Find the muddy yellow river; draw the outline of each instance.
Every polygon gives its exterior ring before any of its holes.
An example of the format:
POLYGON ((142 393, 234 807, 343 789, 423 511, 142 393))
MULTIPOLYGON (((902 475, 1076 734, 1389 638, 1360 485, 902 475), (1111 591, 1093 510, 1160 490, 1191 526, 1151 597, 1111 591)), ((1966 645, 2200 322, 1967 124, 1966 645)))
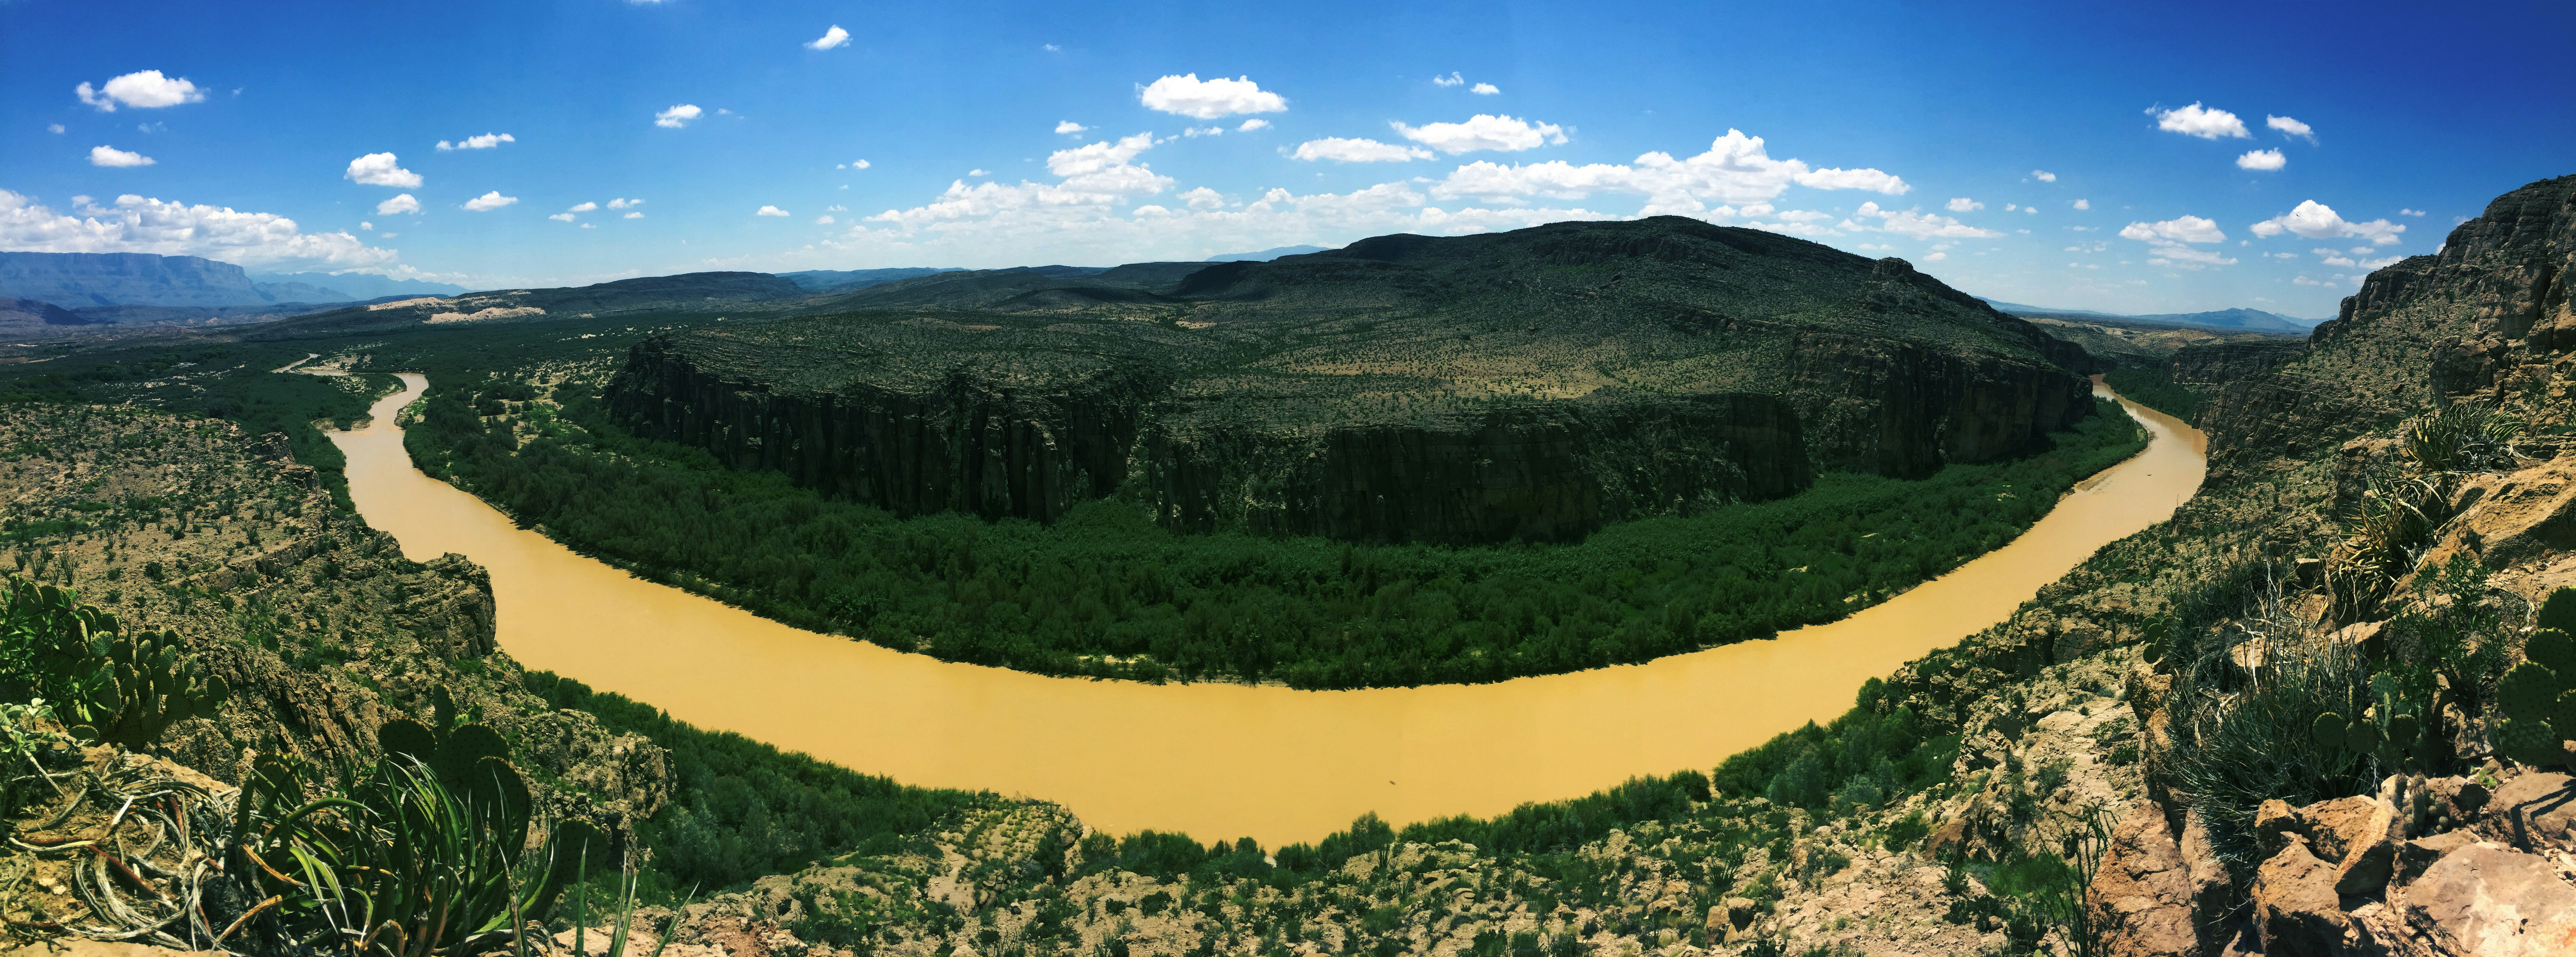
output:
POLYGON ((2088 480, 2017 541, 1896 598, 1836 623, 1638 665, 1480 685, 1322 692, 1224 684, 1164 685, 1054 678, 937 660, 789 627, 693 594, 640 580, 513 524, 477 499, 412 468, 394 414, 421 394, 425 379, 405 374, 405 391, 378 402, 369 426, 333 436, 347 455, 351 496, 368 522, 394 535, 414 560, 455 551, 488 568, 498 607, 499 644, 520 661, 652 704, 703 728, 727 730, 909 784, 987 790, 1060 802, 1099 830, 1180 830, 1203 840, 1252 836, 1268 847, 1317 839, 1371 810, 1395 824, 1462 813, 1490 816, 1524 802, 1576 797, 1636 775, 1704 768, 1782 731, 1844 712, 1861 682, 1995 623, 2104 544, 2163 520, 2199 487, 2205 472, 2201 434, 2168 416, 2128 404, 2153 437, 2145 452, 2088 480))

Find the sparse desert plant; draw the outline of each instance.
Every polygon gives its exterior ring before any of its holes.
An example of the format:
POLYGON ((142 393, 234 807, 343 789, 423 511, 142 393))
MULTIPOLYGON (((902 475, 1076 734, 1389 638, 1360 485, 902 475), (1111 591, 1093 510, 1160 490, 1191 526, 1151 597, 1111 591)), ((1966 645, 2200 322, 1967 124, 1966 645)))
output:
POLYGON ((79 738, 134 748, 151 743, 176 721, 214 715, 230 693, 227 685, 181 657, 176 632, 127 632, 113 614, 79 601, 77 593, 12 575, 0 591, 0 682, 16 693, 55 702, 56 716, 79 738))
MULTIPOLYGON (((2496 727, 2498 750, 2505 756, 2530 766, 2566 764, 2570 759, 2563 743, 2576 733, 2576 637, 2559 627, 2536 628, 2526 640, 2523 651, 2525 661, 2507 671, 2499 685, 2495 703, 2502 716, 2496 727)), ((2576 617, 2576 589, 2560 589, 2544 606, 2540 618, 2550 625, 2564 624, 2567 617, 2576 617)))

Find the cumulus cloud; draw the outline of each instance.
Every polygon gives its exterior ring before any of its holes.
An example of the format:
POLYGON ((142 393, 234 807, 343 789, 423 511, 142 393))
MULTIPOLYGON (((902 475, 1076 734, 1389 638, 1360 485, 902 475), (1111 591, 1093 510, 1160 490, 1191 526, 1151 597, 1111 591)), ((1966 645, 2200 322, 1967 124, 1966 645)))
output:
POLYGON ((568 212, 548 215, 547 219, 568 222, 573 222, 576 218, 575 214, 568 212))
POLYGON ((495 190, 469 200, 462 207, 470 211, 482 212, 500 208, 517 202, 519 198, 500 195, 499 191, 495 190))
POLYGON ((54 123, 47 126, 48 132, 57 135, 61 135, 65 133, 66 129, 64 125, 59 123, 54 123))
POLYGON ((1435 85, 1443 87, 1453 87, 1463 85, 1467 82, 1458 70, 1444 76, 1433 76, 1432 81, 1435 85))
POLYGON ((678 104, 655 114, 654 119, 655 126, 667 128, 682 128, 689 122, 700 117, 704 113, 701 108, 692 104, 678 104))
POLYGON ((2284 155, 2279 149, 2251 150, 2237 158, 2235 162, 2238 167, 2249 170, 2269 171, 2282 169, 2287 163, 2284 155))
POLYGON ((2044 182, 2055 182, 2058 177, 2052 172, 2034 169, 2029 173, 2030 177, 2044 182))
POLYGON ((821 37, 803 45, 809 49, 819 51, 832 49, 847 44, 850 34, 838 25, 832 25, 821 37))
POLYGON ((1419 127, 1410 127, 1400 122, 1389 123, 1401 136, 1445 153, 1455 154, 1479 150, 1522 151, 1543 145, 1566 143, 1567 138, 1558 125, 1532 122, 1503 115, 1478 114, 1463 123, 1432 123, 1419 127))
POLYGON ((835 169, 847 169, 864 170, 871 167, 871 163, 864 159, 859 159, 846 164, 840 164, 836 165, 835 169))
POLYGON ((1480 81, 1472 86, 1470 92, 1479 95, 1496 95, 1501 92, 1496 85, 1480 81))
POLYGON ((1207 187, 1198 187, 1179 194, 1177 198, 1183 201, 1190 208, 1195 210, 1206 209, 1219 209, 1225 205, 1222 195, 1207 187))
POLYGON ((1287 109, 1286 100, 1276 93, 1263 90, 1247 77, 1234 79, 1219 77, 1204 82, 1192 73, 1183 75, 1167 75, 1140 89, 1140 101, 1149 109, 1207 120, 1235 114, 1281 112, 1287 109))
POLYGON ((1223 127, 1211 125, 1207 127, 1191 127, 1183 129, 1183 137, 1194 138, 1205 136, 1220 136, 1224 131, 1223 127))
POLYGON ((588 212, 597 210, 599 206, 596 202, 586 201, 568 208, 568 212, 575 213, 588 212))
POLYGON ((792 214, 772 205, 763 205, 755 212, 755 216, 768 217, 786 217, 792 214))
POLYGON ((443 151, 458 149, 488 149, 497 147, 500 143, 515 142, 515 136, 506 133, 498 134, 488 133, 477 136, 469 137, 454 143, 442 139, 436 143, 436 149, 443 151))
POLYGON ((2157 117, 2159 129, 2205 139, 2234 138, 2250 138, 2251 134, 2238 116, 2225 110, 2206 109, 2196 101, 2186 107, 2169 110, 2150 109, 2146 112, 2157 117))
POLYGON ((378 215, 411 214, 419 214, 422 207, 418 200, 410 194, 404 193, 378 203, 375 210, 378 215))
POLYGON ((158 108, 203 101, 206 93, 187 79, 167 77, 159 70, 146 70, 114 77, 96 89, 86 82, 79 83, 75 91, 79 101, 103 112, 114 112, 120 105, 138 108, 158 108))
POLYGON ((827 225, 832 224, 836 221, 834 216, 827 214, 822 214, 815 220, 815 224, 820 225, 827 225))
POLYGON ((2073 208, 2079 210, 2090 210, 2089 199, 2078 199, 2072 202, 2073 208))
POLYGON ((396 154, 388 152, 367 154, 350 161, 343 177, 361 184, 386 186, 400 188, 419 188, 423 181, 421 176, 399 166, 396 154))
POLYGON ((1632 164, 1590 164, 1578 167, 1561 161, 1512 166, 1482 160, 1459 167, 1432 188, 1435 198, 1473 197, 1495 202, 1517 202, 1529 197, 1569 200, 1582 199, 1594 192, 1618 192, 1644 195, 1648 201, 1638 215, 1766 215, 1768 203, 1796 184, 1820 189, 1862 188, 1899 196, 1911 188, 1896 176, 1876 170, 1813 169, 1798 159, 1770 159, 1763 140, 1731 129, 1704 153, 1680 160, 1660 151, 1643 154, 1632 164), (1710 207, 1710 199, 1726 205, 1710 207))
POLYGON ((2339 238, 2343 237, 2364 238, 2374 245, 2390 245, 2398 243, 2406 227, 2381 219, 2358 223, 2346 221, 2330 207, 2312 200, 2305 200, 2287 214, 2252 224, 2251 229, 2257 237, 2271 237, 2287 232, 2309 239, 2339 238))
POLYGON ((631 211, 624 214, 623 218, 628 219, 639 219, 644 218, 644 213, 631 211))
POLYGON ((2268 128, 2281 132, 2285 135, 2304 138, 2314 143, 2316 138, 2310 125, 2286 116, 2266 116, 2266 124, 2268 128))
POLYGON ((645 202, 640 199, 624 198, 612 198, 606 207, 610 209, 625 209, 641 205, 645 202))
POLYGON ((1948 201, 1946 208, 1953 212, 1969 212, 1985 208, 1985 204, 1965 197, 1958 197, 1948 201))
POLYGON ((1253 118, 1243 121, 1236 129, 1240 132, 1246 132, 1269 128, 1273 125, 1267 119, 1253 118))
POLYGON ((1062 120, 1053 128, 1056 134, 1072 135, 1085 132, 1090 128, 1070 120, 1062 120))
POLYGON ((118 150, 108 145, 94 146, 89 155, 89 161, 93 166, 108 167, 136 167, 154 165, 157 161, 138 152, 118 150))
POLYGON ((368 246, 347 232, 302 233, 292 219, 272 214, 163 201, 130 194, 120 196, 108 207, 80 200, 73 215, 57 212, 22 195, 0 188, 0 248, 44 252, 128 252, 198 256, 244 265, 346 269, 382 266, 396 258, 396 251, 368 246))
POLYGON ((2145 222, 2134 222, 2123 228, 2118 235, 2130 239, 2151 242, 2206 243, 2222 242, 2226 237, 2214 220, 2190 215, 2185 215, 2172 220, 2151 223, 2145 222))
POLYGON ((1873 201, 1864 202, 1855 212, 1853 220, 1846 220, 1845 228, 1871 228, 1921 239, 1937 237, 1978 238, 1995 238, 2003 236, 2001 232, 1968 226, 1951 217, 1922 213, 1917 210, 1884 210, 1873 201), (1880 225, 1872 227, 1853 221, 1867 218, 1880 219, 1880 225))
POLYGON ((2422 217, 2428 214, 2425 211, 2408 208, 2402 208, 2399 212, 2402 215, 2416 217, 2422 217))
POLYGON ((1341 138, 1335 137, 1308 141, 1299 145, 1291 155, 1294 159, 1310 161, 1329 160, 1340 162, 1388 162, 1435 158, 1435 154, 1420 147, 1384 143, 1367 138, 1341 138))

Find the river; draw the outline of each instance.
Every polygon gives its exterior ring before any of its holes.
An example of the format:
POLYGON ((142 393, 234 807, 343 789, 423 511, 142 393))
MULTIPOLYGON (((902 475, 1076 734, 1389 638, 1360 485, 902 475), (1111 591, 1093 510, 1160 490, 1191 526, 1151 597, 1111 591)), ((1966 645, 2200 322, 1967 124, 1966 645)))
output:
POLYGON ((2178 420, 2122 400, 2153 437, 2145 452, 2082 483, 2024 535, 1938 579, 1842 621, 1648 663, 1488 684, 1336 691, 1210 683, 1160 685, 1047 677, 935 659, 793 628, 690 593, 638 579, 522 528, 478 499, 412 468, 395 416, 427 387, 423 376, 403 374, 404 390, 376 402, 370 424, 332 437, 346 454, 350 493, 361 514, 418 561, 457 552, 488 568, 498 607, 498 643, 520 662, 655 705, 701 728, 726 730, 913 785, 989 790, 1062 803, 1096 829, 1183 831, 1203 841, 1251 836, 1267 847, 1317 839, 1371 810, 1395 824, 1457 814, 1492 815, 1522 803, 1576 797, 1639 775, 1705 768, 1783 731, 1847 711, 1861 682, 1996 623, 2103 545, 2161 521, 2198 489, 2206 471, 2202 435, 2178 420))

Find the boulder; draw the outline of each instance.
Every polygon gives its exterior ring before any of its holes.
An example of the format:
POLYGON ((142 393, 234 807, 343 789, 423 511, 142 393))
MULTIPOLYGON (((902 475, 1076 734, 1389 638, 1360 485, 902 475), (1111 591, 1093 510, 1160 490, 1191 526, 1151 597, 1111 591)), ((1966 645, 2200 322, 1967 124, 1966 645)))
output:
POLYGON ((2216 936, 2225 932, 2219 929, 2239 922, 2229 920, 2239 901, 2239 893, 2232 875, 2217 852, 2204 819, 2196 811, 2186 815, 2180 846, 2181 853, 2187 865, 2195 927, 2209 937, 2202 941, 2204 951, 2217 949, 2221 942, 2216 936))
POLYGON ((2547 859, 2488 842, 2464 845, 2444 856, 2407 888, 2404 906, 2408 923, 2450 952, 2485 957, 2560 957, 2576 953, 2576 887, 2568 886, 2547 859))
POLYGON ((2254 924, 2261 941, 2263 953, 2272 957, 2340 957, 2346 945, 2358 942, 2359 933, 2343 911, 2335 886, 2335 867, 2311 853, 2305 840, 2295 839, 2259 867, 2251 892, 2254 924))
POLYGON ((2576 780, 2565 774, 2534 772, 2515 777, 2498 787, 2486 809, 2483 829, 2490 837, 2524 849, 2545 853, 2576 848, 2576 836, 2570 836, 2570 824, 2576 824, 2576 780))
POLYGON ((2398 845, 2393 863, 2393 879, 2402 884, 2411 883, 2419 878, 2436 862, 2457 849, 2477 842, 2476 834, 2463 830, 2455 830, 2410 840, 2398 845))
POLYGON ((2337 833, 2337 838, 2345 843, 2338 865, 2335 888, 2340 895, 2373 895, 2383 890, 2392 874, 2397 842, 2404 838, 2401 819, 2394 805, 2385 799, 2371 800, 2369 814, 2361 820, 2357 828, 2337 833))
POLYGON ((2132 804, 2119 822, 2084 902, 2100 935, 2100 953, 2117 957, 2187 957, 2201 950, 2194 930, 2191 880, 2182 852, 2160 807, 2148 800, 2132 804))
MULTIPOLYGON (((2321 801, 2301 808, 2296 812, 2300 833, 2309 839, 2311 849, 2317 857, 2330 862, 2341 862, 2350 851, 2370 839, 2377 803, 2370 797, 2352 796, 2321 801)), ((2384 835, 2386 822, 2382 821, 2379 833, 2384 835)))
POLYGON ((2259 805, 2255 816, 2254 827, 2259 847, 2267 856, 2278 853, 2286 844, 2289 836, 2298 835, 2303 829, 2295 812, 2283 800, 2267 799, 2259 805))

